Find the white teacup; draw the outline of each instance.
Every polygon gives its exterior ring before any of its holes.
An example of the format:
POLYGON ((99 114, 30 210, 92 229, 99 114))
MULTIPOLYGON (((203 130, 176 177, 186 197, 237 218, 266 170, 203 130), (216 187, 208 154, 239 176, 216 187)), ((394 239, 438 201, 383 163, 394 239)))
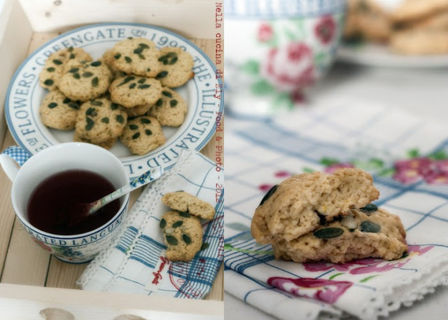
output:
POLYGON ((68 235, 58 235, 42 231, 30 224, 27 214, 27 205, 32 192, 43 180, 52 175, 63 171, 75 169, 92 171, 106 178, 117 188, 129 183, 129 179, 125 169, 120 160, 110 152, 100 147, 90 144, 73 142, 55 145, 41 151, 29 159, 22 167, 18 168, 14 160, 5 154, 0 155, 0 163, 6 173, 13 183, 11 192, 12 204, 17 216, 35 242, 64 262, 77 263, 83 263, 90 260, 110 243, 111 239, 121 223, 129 201, 129 194, 120 199, 121 205, 119 210, 113 218, 97 229, 82 234, 68 235))

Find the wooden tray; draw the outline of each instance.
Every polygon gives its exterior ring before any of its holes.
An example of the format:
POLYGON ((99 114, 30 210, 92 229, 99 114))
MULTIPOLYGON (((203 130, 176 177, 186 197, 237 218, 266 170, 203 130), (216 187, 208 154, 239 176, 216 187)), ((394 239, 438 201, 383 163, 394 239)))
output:
MULTIPOLYGON (((223 319, 223 272, 222 267, 206 302, 180 299, 88 292, 80 290, 64 290, 59 288, 77 289, 75 282, 86 266, 62 263, 37 246, 31 239, 15 216, 10 199, 11 182, 0 169, 0 307, 3 317, 10 319, 38 319, 36 312, 48 307, 59 307, 72 312, 77 319, 91 319, 92 314, 97 319, 111 319, 121 314, 130 314, 154 318, 154 311, 168 311, 176 315, 177 319, 202 319, 223 319)), ((0 101, 4 101, 7 86, 15 70, 24 59, 39 46, 63 32, 74 27, 87 23, 118 20, 128 22, 139 22, 162 25, 175 31, 190 39, 215 61, 216 32, 222 33, 222 25, 216 26, 214 13, 219 1, 190 0, 183 2, 176 8, 178 1, 168 1, 164 4, 158 0, 138 0, 124 1, 100 0, 94 1, 95 7, 85 11, 87 4, 94 2, 89 0, 68 1, 26 0, 19 1, 6 0, 3 9, 0 13, 0 58, 2 62, 2 72, 0 76, 0 101), (179 11, 183 13, 183 22, 190 22, 187 28, 177 26, 179 11), (193 29, 191 22, 205 16, 197 13, 212 15, 208 20, 196 22, 193 29), (97 9, 102 5, 108 8, 103 11, 97 9)), ((216 135, 201 152, 215 161, 217 156, 222 157, 222 122, 216 135)), ((2 149, 15 144, 5 125, 2 102, 1 108, 0 137, 2 149)), ((131 195, 131 204, 139 196, 137 191, 131 195)), ((222 72, 222 61, 217 61, 217 67, 222 72)))

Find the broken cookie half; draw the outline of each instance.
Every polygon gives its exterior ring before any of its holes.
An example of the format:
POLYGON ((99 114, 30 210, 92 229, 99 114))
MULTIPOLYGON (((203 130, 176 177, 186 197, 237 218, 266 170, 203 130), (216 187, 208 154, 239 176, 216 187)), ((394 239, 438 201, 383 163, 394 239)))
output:
POLYGON ((362 170, 349 168, 339 170, 332 174, 316 172, 298 175, 287 179, 279 185, 274 187, 266 194, 254 215, 251 228, 252 234, 256 241, 260 243, 271 243, 273 247, 276 258, 300 262, 325 260, 337 263, 341 263, 360 258, 375 257, 391 260, 399 258, 406 252, 405 231, 398 216, 393 215, 371 203, 378 198, 380 192, 374 187, 372 177, 362 170))

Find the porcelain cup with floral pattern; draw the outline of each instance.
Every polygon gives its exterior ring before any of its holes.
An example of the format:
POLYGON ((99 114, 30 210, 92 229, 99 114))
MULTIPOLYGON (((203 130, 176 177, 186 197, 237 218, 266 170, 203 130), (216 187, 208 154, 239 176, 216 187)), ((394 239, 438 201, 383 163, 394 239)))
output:
POLYGON ((304 91, 324 75, 332 63, 340 40, 345 9, 345 0, 324 1, 318 0, 262 0, 258 1, 242 0, 226 0, 225 5, 226 14, 225 33, 226 47, 225 51, 226 83, 226 103, 232 111, 238 114, 271 114, 283 110, 289 110, 303 101, 304 91))
POLYGON ((41 151, 25 162, 23 166, 19 168, 12 158, 4 154, 0 155, 0 163, 5 172, 12 181, 11 199, 16 215, 34 241, 43 248, 53 254, 59 259, 65 262, 76 263, 83 263, 91 260, 103 249, 108 245, 119 229, 129 202, 129 195, 122 197, 119 211, 108 222, 94 230, 82 234, 68 235, 58 235, 42 231, 32 225, 27 219, 27 203, 34 189, 46 178, 59 172, 76 169, 92 171, 106 178, 117 188, 129 183, 129 178, 125 169, 120 160, 110 152, 105 149, 91 144, 73 142, 55 145, 41 151))

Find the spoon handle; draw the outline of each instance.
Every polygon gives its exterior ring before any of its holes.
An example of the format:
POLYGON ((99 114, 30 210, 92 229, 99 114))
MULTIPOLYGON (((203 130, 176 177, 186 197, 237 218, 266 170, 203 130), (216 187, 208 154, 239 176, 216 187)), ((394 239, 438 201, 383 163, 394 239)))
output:
POLYGON ((138 177, 131 180, 130 183, 120 188, 98 200, 93 203, 89 211, 89 215, 93 213, 102 207, 111 202, 134 190, 139 188, 159 178, 163 175, 164 171, 161 167, 157 167, 149 170, 144 173, 138 177))

